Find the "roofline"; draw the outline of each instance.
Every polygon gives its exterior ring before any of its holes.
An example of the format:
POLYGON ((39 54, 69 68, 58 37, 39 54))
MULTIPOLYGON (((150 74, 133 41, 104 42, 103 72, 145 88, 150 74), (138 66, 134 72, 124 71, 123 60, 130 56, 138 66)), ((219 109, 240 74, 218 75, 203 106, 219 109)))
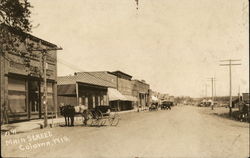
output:
POLYGON ((115 75, 116 73, 120 73, 131 78, 134 77, 130 75, 123 72, 119 70, 111 72, 107 72, 115 75))
POLYGON ((29 37, 33 40, 37 42, 41 41, 42 44, 52 47, 54 47, 58 48, 58 46, 54 44, 44 40, 35 36, 28 33, 26 33, 28 36, 29 37))
POLYGON ((149 85, 148 83, 144 82, 141 81, 137 79, 133 79, 132 81, 137 81, 144 84, 149 85))
POLYGON ((85 85, 92 86, 100 88, 107 89, 108 87, 109 86, 104 86, 95 84, 87 83, 79 81, 77 81, 75 82, 81 84, 85 85))
POLYGON ((23 31, 19 31, 16 29, 3 23, 0 24, 0 25, 5 27, 9 29, 8 30, 17 35, 18 35, 17 32, 21 33, 19 34, 23 34, 25 35, 29 38, 37 42, 41 41, 42 44, 52 47, 54 47, 58 48, 58 46, 54 44, 44 40, 33 35, 32 35, 29 33, 23 31))

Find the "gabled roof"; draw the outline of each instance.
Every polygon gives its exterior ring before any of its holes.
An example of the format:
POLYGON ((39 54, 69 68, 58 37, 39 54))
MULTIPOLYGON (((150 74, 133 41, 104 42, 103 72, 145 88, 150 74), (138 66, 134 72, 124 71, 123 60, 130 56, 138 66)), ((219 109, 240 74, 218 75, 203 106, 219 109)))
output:
POLYGON ((58 77, 57 81, 58 83, 56 84, 60 85, 71 84, 75 84, 77 82, 86 83, 94 85, 109 87, 116 87, 116 83, 112 78, 105 74, 106 72, 79 72, 72 76, 64 76, 58 77))

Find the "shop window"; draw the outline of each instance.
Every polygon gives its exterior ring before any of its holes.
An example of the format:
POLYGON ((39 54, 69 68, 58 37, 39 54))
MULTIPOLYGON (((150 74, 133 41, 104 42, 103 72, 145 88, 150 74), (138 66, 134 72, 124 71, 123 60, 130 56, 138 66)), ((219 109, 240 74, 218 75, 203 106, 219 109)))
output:
POLYGON ((26 101, 26 84, 25 80, 16 79, 12 78, 8 78, 8 93, 9 107, 9 111, 12 113, 27 112, 26 101))
POLYGON ((85 97, 85 104, 88 108, 88 97, 85 97))
POLYGON ((103 95, 103 105, 109 105, 109 103, 107 95, 103 95))
POLYGON ((100 97, 100 105, 104 105, 104 99, 103 95, 101 96, 100 97))
POLYGON ((48 111, 54 111, 54 107, 53 104, 54 106, 54 102, 52 94, 48 94, 47 97, 47 106, 48 104, 47 108, 48 106, 48 111))
POLYGON ((82 105, 82 97, 79 97, 79 105, 82 105))
POLYGON ((101 96, 97 96, 98 104, 99 107, 101 104, 101 96))

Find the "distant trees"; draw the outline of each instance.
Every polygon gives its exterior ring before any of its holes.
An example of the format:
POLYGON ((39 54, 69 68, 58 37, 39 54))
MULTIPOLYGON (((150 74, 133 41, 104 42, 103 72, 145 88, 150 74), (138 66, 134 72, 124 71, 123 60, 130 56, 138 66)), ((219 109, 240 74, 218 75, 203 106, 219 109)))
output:
POLYGON ((185 96, 181 96, 179 97, 175 97, 175 102, 178 103, 183 103, 184 101, 188 103, 193 102, 193 99, 191 97, 185 96))
MULTIPOLYGON (((224 102, 228 102, 229 100, 229 96, 218 96, 214 98, 215 101, 224 102)), ((232 96, 232 98, 233 100, 238 98, 238 96, 232 96)))

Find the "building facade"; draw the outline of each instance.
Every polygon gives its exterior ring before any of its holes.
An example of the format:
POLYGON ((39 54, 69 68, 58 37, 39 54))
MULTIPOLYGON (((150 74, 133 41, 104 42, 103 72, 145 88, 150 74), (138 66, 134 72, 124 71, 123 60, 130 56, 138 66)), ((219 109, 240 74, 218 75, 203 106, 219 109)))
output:
POLYGON ((150 85, 148 84, 143 80, 142 81, 136 80, 132 80, 132 95, 137 98, 137 104, 136 106, 142 109, 147 109, 150 103, 150 85))
POLYGON ((43 89, 43 57, 46 56, 46 63, 47 90, 47 94, 48 116, 52 116, 56 113, 57 97, 56 83, 57 79, 57 56, 56 51, 57 47, 56 45, 43 40, 31 35, 27 34, 27 38, 25 42, 16 41, 19 45, 17 51, 4 52, 0 49, 1 73, 1 123, 7 123, 21 120, 25 120, 41 118, 43 117, 44 111, 42 103, 44 90, 43 89), (47 50, 52 50, 47 52, 43 56, 40 50, 29 52, 31 56, 25 57, 21 56, 19 50, 24 52, 27 44, 32 44, 36 48, 47 50))
POLYGON ((132 80, 132 76, 120 71, 108 72, 110 71, 98 71, 96 72, 77 72, 72 76, 68 76, 58 77, 58 103, 64 103, 74 105, 80 105, 78 104, 86 105, 89 109, 95 106, 102 105, 105 101, 105 105, 109 105, 113 108, 119 110, 117 111, 129 110, 140 107, 143 108, 147 107, 149 104, 149 84, 145 83, 145 81, 132 80), (95 92, 86 86, 91 85, 96 87, 95 92), (77 83, 81 83, 81 87, 75 88, 77 83), (104 98, 104 102, 100 102, 98 98, 104 98), (79 90, 80 88, 83 93, 82 94, 79 90), (86 84, 84 88, 83 84, 86 84))
MULTIPOLYGON (((98 71, 94 72, 79 72, 74 74, 77 76, 83 78, 89 75, 92 79, 93 77, 92 81, 99 80, 100 85, 109 87, 109 88, 108 92, 110 96, 109 99, 109 103, 113 108, 117 108, 118 111, 129 110, 133 109, 135 104, 137 100, 136 98, 132 96, 132 84, 131 80, 132 76, 120 71, 108 72, 110 71, 98 71), (113 97, 112 99, 112 96, 120 96, 118 97, 113 97)), ((89 82, 86 79, 85 82, 89 82)))
MULTIPOLYGON (((119 102, 119 106, 118 104, 119 110, 130 110, 135 108, 137 104, 137 98, 133 96, 133 91, 132 76, 121 71, 115 71, 113 72, 109 72, 109 73, 114 75, 116 79, 116 88, 121 94, 125 96, 126 99, 119 102)), ((117 102, 116 103, 117 105, 117 102)))
POLYGON ((58 103, 61 104, 69 104, 74 106, 81 105, 85 106, 89 109, 95 108, 97 106, 104 105, 108 105, 108 86, 112 86, 109 83, 88 73, 82 73, 80 74, 76 74, 73 76, 62 76, 58 77, 58 86, 57 84, 58 90, 57 88, 58 96, 58 103))
MULTIPOLYGON (((107 93, 108 87, 104 86, 97 85, 93 84, 85 83, 80 81, 76 81, 69 84, 65 84, 59 83, 58 86, 58 103, 61 104, 67 105, 68 104, 75 106, 80 105, 86 106, 86 108, 91 109, 101 105, 103 106, 108 105, 108 98, 107 93)), ((59 81, 60 83, 60 78, 59 81)))

